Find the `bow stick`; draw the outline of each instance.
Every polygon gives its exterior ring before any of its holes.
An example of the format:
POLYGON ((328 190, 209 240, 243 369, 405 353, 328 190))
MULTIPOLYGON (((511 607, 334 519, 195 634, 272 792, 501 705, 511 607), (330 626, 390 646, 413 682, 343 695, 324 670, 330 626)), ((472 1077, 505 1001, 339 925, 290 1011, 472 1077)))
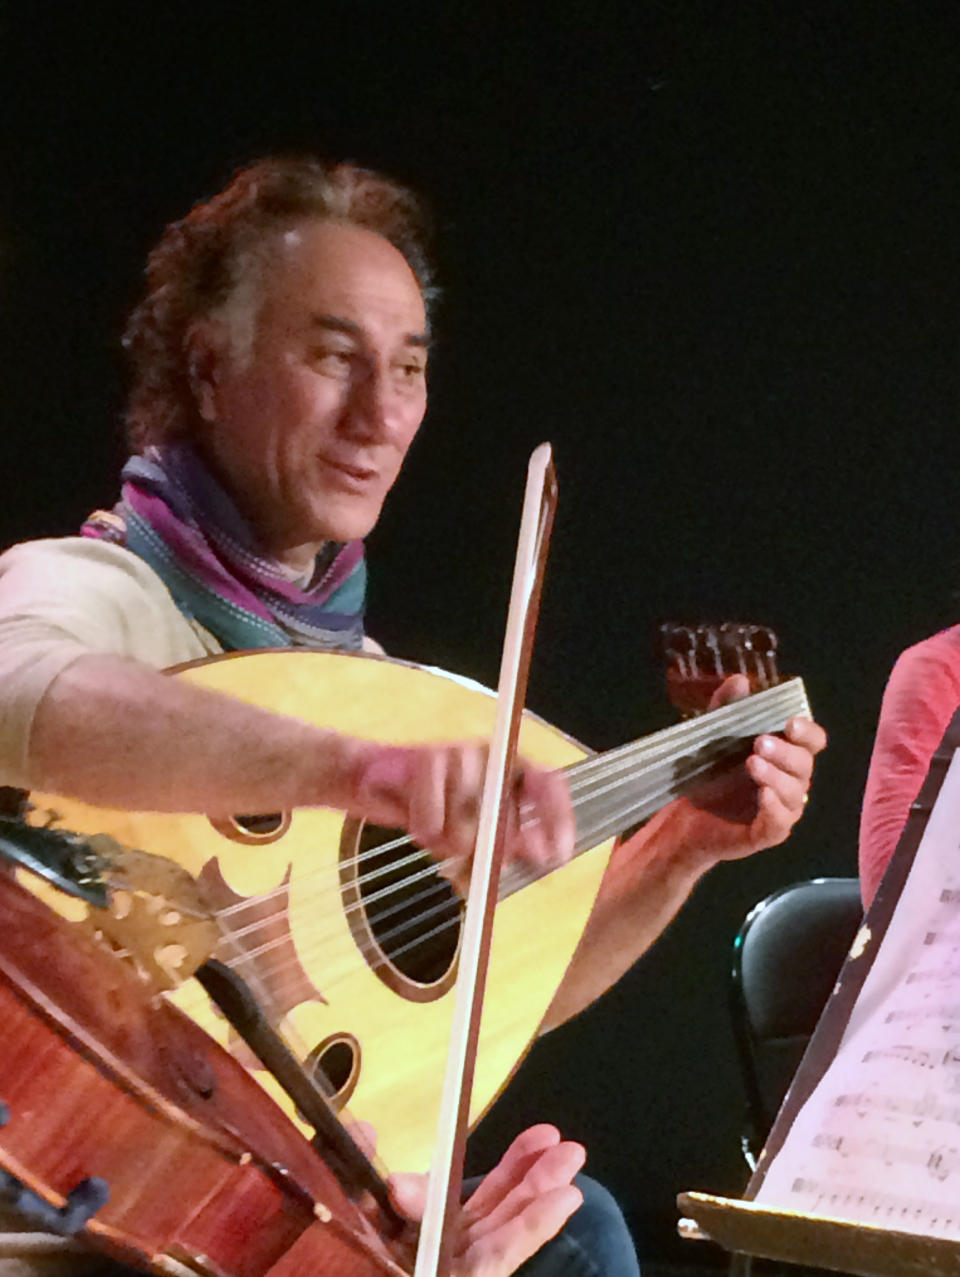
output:
POLYGON ((530 457, 498 686, 497 711, 483 788, 462 939, 446 1075, 414 1273, 414 1277, 448 1277, 454 1257, 455 1225, 459 1209, 471 1094, 498 883, 512 796, 506 789, 511 781, 544 573, 546 553, 557 503, 557 485, 550 444, 541 444, 530 457))

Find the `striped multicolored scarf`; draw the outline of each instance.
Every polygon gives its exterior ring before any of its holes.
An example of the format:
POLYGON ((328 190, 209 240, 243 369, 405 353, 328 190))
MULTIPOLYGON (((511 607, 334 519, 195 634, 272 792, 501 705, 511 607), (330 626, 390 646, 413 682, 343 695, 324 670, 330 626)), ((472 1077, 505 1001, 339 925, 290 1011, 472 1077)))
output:
POLYGON ((232 501, 188 444, 152 447, 129 460, 122 471, 122 497, 112 511, 96 511, 83 526, 80 534, 121 543, 145 561, 163 580, 180 611, 206 628, 228 651, 283 645, 357 650, 362 644, 366 580, 363 542, 327 543, 319 555, 312 579, 300 589, 276 561, 262 556, 251 531, 232 501))

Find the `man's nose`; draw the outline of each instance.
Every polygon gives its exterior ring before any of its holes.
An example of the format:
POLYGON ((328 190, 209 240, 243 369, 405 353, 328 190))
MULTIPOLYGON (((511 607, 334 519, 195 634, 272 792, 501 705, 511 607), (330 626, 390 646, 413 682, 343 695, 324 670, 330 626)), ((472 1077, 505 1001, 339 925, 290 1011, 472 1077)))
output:
POLYGON ((388 440, 402 424, 405 400, 388 370, 368 369, 353 385, 352 390, 349 417, 350 428, 359 436, 373 440, 388 440))

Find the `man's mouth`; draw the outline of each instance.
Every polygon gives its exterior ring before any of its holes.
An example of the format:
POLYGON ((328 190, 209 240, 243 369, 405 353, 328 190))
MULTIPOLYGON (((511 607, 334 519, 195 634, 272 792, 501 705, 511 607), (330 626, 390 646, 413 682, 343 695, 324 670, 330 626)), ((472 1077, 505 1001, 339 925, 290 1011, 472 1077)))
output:
POLYGON ((379 472, 373 467, 353 462, 348 462, 321 456, 319 459, 322 465, 332 471, 352 486, 365 486, 376 480, 379 472))

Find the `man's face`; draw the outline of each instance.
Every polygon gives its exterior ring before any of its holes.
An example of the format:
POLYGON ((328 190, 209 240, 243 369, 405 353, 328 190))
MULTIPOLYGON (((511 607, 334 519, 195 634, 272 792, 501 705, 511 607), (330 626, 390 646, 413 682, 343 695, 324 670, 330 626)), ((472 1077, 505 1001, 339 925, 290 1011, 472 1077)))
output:
POLYGON ((198 401, 202 419, 201 446, 269 552, 297 568, 307 568, 323 540, 343 541, 365 536, 374 525, 426 410, 426 316, 418 283, 402 255, 388 241, 369 231, 337 223, 306 221, 281 235, 267 260, 249 356, 239 358, 210 343, 198 401))

